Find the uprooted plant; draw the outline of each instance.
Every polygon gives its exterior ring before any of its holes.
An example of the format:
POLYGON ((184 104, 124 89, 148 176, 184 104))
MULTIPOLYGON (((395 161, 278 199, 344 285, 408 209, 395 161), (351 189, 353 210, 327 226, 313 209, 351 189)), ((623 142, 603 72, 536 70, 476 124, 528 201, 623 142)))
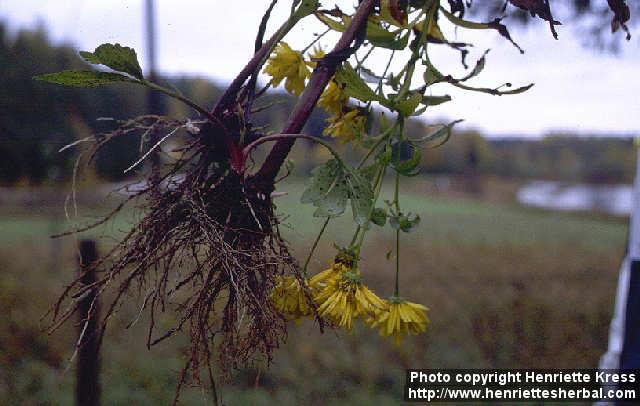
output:
MULTIPOLYGON (((416 139, 405 134, 405 123, 412 117, 422 115, 429 107, 452 100, 448 95, 432 95, 432 86, 445 83, 465 90, 497 95, 524 93, 531 85, 514 88, 509 83, 494 87, 476 87, 468 83, 485 69, 486 51, 464 77, 442 73, 428 53, 432 46, 444 46, 460 53, 465 67, 469 44, 452 41, 444 34, 446 27, 495 30, 519 49, 499 17, 484 24, 463 19, 466 3, 449 0, 445 6, 438 0, 361 0, 352 14, 337 7, 324 10, 316 0, 293 1, 289 17, 268 41, 262 43, 266 25, 276 0, 272 1, 260 26, 254 55, 210 111, 177 92, 146 80, 133 49, 106 43, 81 55, 88 63, 106 66, 112 70, 68 71, 42 75, 36 79, 69 86, 91 87, 121 82, 142 85, 182 101, 199 114, 198 120, 143 116, 119 123, 114 130, 75 142, 72 146, 89 145, 82 154, 89 161, 114 138, 138 136, 148 150, 128 170, 141 166, 169 137, 183 133, 181 146, 172 151, 171 160, 151 165, 143 174, 144 186, 136 188, 109 216, 74 233, 103 223, 129 203, 138 205, 143 216, 93 267, 101 271, 95 284, 82 285, 80 276, 67 287, 53 309, 52 330, 72 316, 79 299, 91 291, 112 298, 101 320, 101 339, 109 321, 128 294, 136 290, 151 321, 146 343, 149 347, 182 332, 190 334, 191 350, 179 384, 186 382, 189 369, 197 381, 202 367, 208 370, 213 384, 212 357, 217 353, 220 370, 226 372, 263 356, 268 360, 285 337, 287 318, 314 317, 321 329, 326 325, 350 329, 357 319, 399 342, 405 334, 421 334, 428 323, 425 307, 401 297, 399 283, 401 235, 414 229, 420 221, 419 215, 405 212, 400 204, 400 179, 418 173, 423 145, 434 147, 444 144, 457 121, 432 126, 429 132, 416 139), (316 169, 301 201, 316 206, 315 216, 326 218, 303 266, 298 265, 280 234, 272 197, 281 168, 298 137, 318 143, 331 152, 331 159, 316 169), (388 223, 396 231, 395 280, 385 301, 365 286, 359 265, 365 234, 388 223), (307 264, 332 218, 343 215, 349 201, 354 221, 354 233, 350 245, 339 249, 329 269, 310 277, 307 264), (256 100, 283 81, 286 90, 299 98, 283 129, 269 133, 251 124, 256 100), (294 50, 283 40, 292 28, 313 15, 328 27, 302 51, 294 50), (321 106, 329 115, 323 139, 300 134, 314 107, 321 106), (362 150, 362 160, 354 166, 347 164, 334 147, 331 137, 362 150), (157 330, 157 315, 169 309, 175 312, 177 323, 167 331, 157 330), (379 204, 385 173, 393 172, 393 199, 379 204), (274 143, 260 167, 254 170, 252 154, 263 143, 274 143), (319 45, 321 38, 330 32, 339 33, 339 40, 329 53, 319 45), (388 62, 382 71, 367 66, 372 55, 386 55, 388 62), (269 84, 258 90, 258 76, 262 72, 270 76, 269 84), (398 72, 391 72, 392 62, 407 58, 398 72)), ((548 21, 555 36, 554 20, 548 1, 510 2, 548 21)), ((623 27, 629 16, 624 2, 612 2, 618 27, 623 27)))

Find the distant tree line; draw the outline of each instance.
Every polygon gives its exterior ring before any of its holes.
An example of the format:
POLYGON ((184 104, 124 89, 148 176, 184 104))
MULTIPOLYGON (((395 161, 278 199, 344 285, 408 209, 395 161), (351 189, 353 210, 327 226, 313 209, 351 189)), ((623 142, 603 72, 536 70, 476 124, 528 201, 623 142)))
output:
POLYGON ((423 162, 426 173, 442 173, 463 174, 470 169, 476 169, 479 173, 514 179, 540 179, 570 182, 603 183, 632 183, 635 173, 635 149, 631 138, 611 138, 599 136, 586 137, 568 134, 547 136, 541 139, 530 140, 522 139, 486 139, 476 132, 457 133, 444 147, 425 151, 423 162))
MULTIPOLYGON (((114 123, 97 118, 125 119, 147 113, 145 90, 121 86, 101 87, 89 92, 54 86, 31 80, 37 74, 84 67, 72 46, 52 46, 43 29, 10 33, 0 23, 0 162, 0 185, 39 184, 70 179, 75 155, 73 150, 58 153, 60 147, 96 132, 108 130, 114 123)), ((518 139, 485 139, 478 132, 456 132, 443 147, 423 150, 423 173, 462 175, 471 170, 481 174, 524 179, 551 179, 572 182, 631 182, 635 172, 635 150, 630 139, 556 135, 533 141, 518 139)), ((139 157, 139 138, 130 137, 110 143, 95 160, 96 178, 109 181, 124 180, 124 170, 139 157)), ((173 86, 203 105, 211 106, 220 93, 220 87, 206 79, 179 77, 167 79, 173 86)), ((274 108, 258 114, 257 123, 277 130, 294 102, 288 95, 274 93, 264 98, 262 105, 274 104, 274 108)), ((326 160, 323 151, 310 143, 301 143, 292 157, 298 163, 296 171, 307 171, 326 160)), ((150 113, 182 117, 190 114, 183 105, 164 98, 161 110, 150 113)), ((321 136, 324 125, 324 114, 318 111, 309 121, 305 131, 312 136, 321 136)), ((408 130, 417 136, 426 131, 427 124, 414 120, 408 130)), ((359 152, 353 151, 354 160, 359 152)))

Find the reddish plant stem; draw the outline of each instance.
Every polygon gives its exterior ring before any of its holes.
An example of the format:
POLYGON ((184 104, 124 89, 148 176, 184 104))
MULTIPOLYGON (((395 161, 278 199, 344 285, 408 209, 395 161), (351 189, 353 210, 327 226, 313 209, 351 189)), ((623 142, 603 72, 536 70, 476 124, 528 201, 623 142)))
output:
MULTIPOLYGON (((323 91, 336 70, 352 53, 351 45, 366 26, 367 19, 373 9, 374 0, 363 0, 360 4, 353 19, 332 51, 319 61, 312 74, 309 82, 289 117, 281 133, 292 134, 301 132, 323 91)), ((272 185, 275 178, 295 142, 296 138, 286 138, 278 141, 273 147, 259 171, 254 176, 253 180, 257 183, 265 185, 272 185)))

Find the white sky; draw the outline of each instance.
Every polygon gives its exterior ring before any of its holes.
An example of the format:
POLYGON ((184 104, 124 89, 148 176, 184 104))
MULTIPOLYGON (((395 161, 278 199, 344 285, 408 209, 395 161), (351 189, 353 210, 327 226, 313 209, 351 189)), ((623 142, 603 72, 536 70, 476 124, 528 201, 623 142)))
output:
MULTIPOLYGON (((637 77, 640 65, 638 40, 640 33, 636 33, 630 43, 622 44, 623 52, 616 56, 596 52, 581 47, 580 40, 569 27, 559 26, 560 41, 553 40, 547 25, 540 21, 528 29, 511 29, 513 38, 528 52, 522 55, 493 31, 476 31, 470 36, 461 31, 446 30, 444 34, 451 39, 473 42, 476 46, 468 60, 471 65, 485 48, 492 48, 484 73, 472 84, 493 87, 508 81, 517 86, 534 82, 535 86, 525 94, 499 97, 455 91, 449 87, 438 88, 433 94, 449 93, 455 100, 425 112, 424 118, 465 119, 465 125, 483 130, 489 135, 538 135, 550 131, 570 130, 582 133, 619 134, 637 134, 640 129, 640 81, 637 77)), ((252 53, 255 32, 269 1, 173 0, 157 0, 158 60, 160 71, 166 74, 185 73, 209 77, 219 82, 228 81, 242 68, 252 53)), ((76 0, 53 1, 37 0, 0 0, 0 19, 14 29, 43 24, 55 42, 66 42, 84 50, 92 50, 103 42, 116 42, 136 48, 144 69, 145 63, 143 13, 143 0, 106 0, 98 1, 76 0)), ((431 59, 445 73, 462 73, 457 53, 443 49, 431 59)), ((302 48, 312 37, 312 32, 323 32, 323 26, 314 21, 307 29, 294 31, 286 39, 293 47, 302 48)), ((287 14, 290 1, 281 0, 271 19, 268 32, 273 32, 287 14)), ((373 58, 372 68, 383 69, 385 58, 373 58)), ((336 1, 347 9, 352 2, 336 1)), ((320 42, 327 47, 333 45, 330 40, 320 42)), ((335 3, 324 1, 329 8, 335 3)))

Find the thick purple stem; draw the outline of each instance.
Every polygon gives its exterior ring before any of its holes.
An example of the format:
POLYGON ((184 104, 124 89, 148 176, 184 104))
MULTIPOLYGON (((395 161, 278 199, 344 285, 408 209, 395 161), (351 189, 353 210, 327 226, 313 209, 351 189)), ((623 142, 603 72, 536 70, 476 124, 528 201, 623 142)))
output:
MULTIPOLYGON (((360 3, 353 19, 330 54, 328 54, 318 63, 311 76, 309 83, 291 113, 282 133, 293 134, 301 132, 323 91, 336 70, 351 54, 351 45, 362 31, 366 25, 368 17, 373 9, 374 0, 365 0, 360 3)), ((272 185, 275 178, 295 142, 296 138, 286 138, 278 141, 273 147, 259 171, 254 177, 255 182, 265 185, 272 185)))

